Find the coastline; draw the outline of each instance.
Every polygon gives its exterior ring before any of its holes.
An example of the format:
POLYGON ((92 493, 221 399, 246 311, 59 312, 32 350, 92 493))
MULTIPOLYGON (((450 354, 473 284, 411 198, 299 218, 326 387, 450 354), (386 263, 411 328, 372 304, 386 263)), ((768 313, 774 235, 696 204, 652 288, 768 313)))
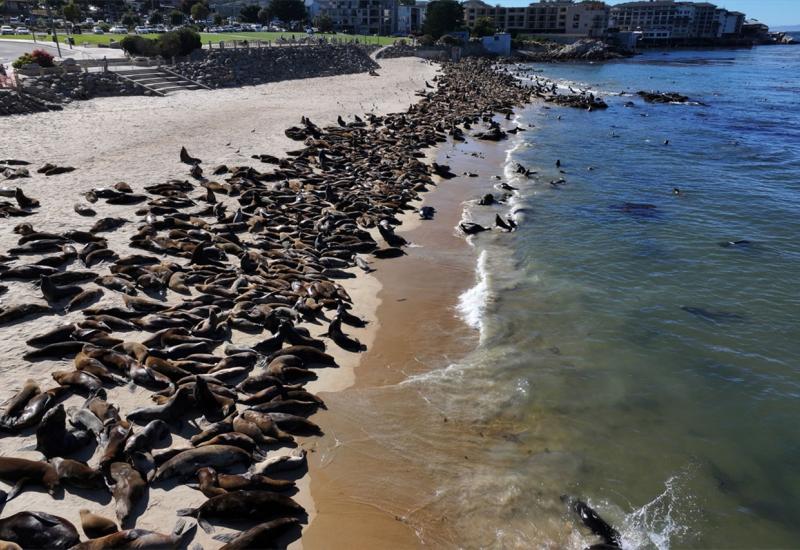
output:
MULTIPOLYGON (((509 142, 490 143, 468 140, 467 145, 450 142, 441 145, 428 159, 448 164, 457 177, 449 180, 435 178, 438 185, 423 196, 423 204, 437 208, 434 220, 420 221, 415 211, 405 213, 397 232, 413 243, 406 255, 387 264, 377 263, 375 277, 380 283, 375 339, 355 370, 355 384, 339 392, 322 395, 330 407, 317 415, 327 434, 314 440, 309 462, 311 494, 316 507, 315 517, 304 532, 302 543, 307 548, 410 548, 428 544, 452 544, 459 539, 441 509, 436 485, 441 481, 424 461, 425 440, 451 436, 464 428, 442 413, 428 419, 414 401, 425 398, 405 382, 414 377, 423 377, 462 359, 479 345, 479 332, 467 324, 458 310, 460 297, 476 284, 477 253, 455 226, 462 221, 468 204, 492 189, 492 175, 502 175, 509 142), (406 456, 412 433, 419 439, 419 456, 406 456), (377 413, 368 410, 379 405, 386 418, 377 413), (467 177, 464 172, 479 173, 479 178, 467 177)), ((452 449, 452 460, 462 459, 459 449, 452 449)))

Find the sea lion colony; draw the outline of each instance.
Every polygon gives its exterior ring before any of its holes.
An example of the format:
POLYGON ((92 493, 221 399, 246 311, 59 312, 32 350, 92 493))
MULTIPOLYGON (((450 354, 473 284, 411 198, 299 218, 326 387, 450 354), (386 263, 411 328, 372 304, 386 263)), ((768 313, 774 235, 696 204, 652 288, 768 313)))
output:
MULTIPOLYGON (((190 166, 191 181, 172 180, 135 191, 126 184, 91 190, 76 210, 82 216, 102 215, 103 203, 135 205, 137 219, 103 217, 87 231, 36 232, 36 201, 23 195, 4 205, 5 216, 29 216, 12 230, 19 234, 19 244, 1 257, 0 278, 26 286, 25 297, 41 294, 43 299, 5 307, 0 312, 0 324, 24 323, 31 318, 80 311, 82 319, 28 338, 27 361, 59 360, 50 387, 30 381, 9 400, 0 418, 0 430, 9 436, 34 434, 41 461, 0 456, 0 479, 12 486, 8 498, 35 484, 54 494, 66 486, 111 492, 119 525, 87 509, 80 512, 85 542, 70 521, 35 510, 0 519, 0 539, 25 547, 133 548, 172 547, 187 543, 195 529, 181 520, 172 535, 135 529, 138 506, 152 485, 180 482, 191 484, 208 498, 200 507, 175 510, 176 515, 193 517, 208 532, 219 519, 245 522, 240 534, 218 536, 227 548, 265 547, 305 518, 303 510, 287 493, 295 482, 272 477, 276 472, 303 469, 306 452, 300 448, 275 456, 270 451, 295 444, 294 437, 322 433, 308 417, 325 404, 303 388, 316 368, 336 366, 326 349, 332 345, 354 353, 365 349, 345 328, 364 324, 351 310, 351 298, 336 279, 355 276, 347 268, 372 269, 364 257, 389 258, 401 255, 405 240, 394 232, 398 216, 434 182, 433 175, 450 173, 445 165, 426 166, 422 150, 453 137, 463 139, 464 129, 490 122, 495 112, 510 116, 513 106, 528 102, 532 93, 507 74, 498 74, 485 59, 445 65, 436 88, 419 92, 420 100, 405 113, 373 116, 322 129, 306 118, 285 133, 304 145, 284 158, 257 156, 270 170, 220 166, 210 169, 183 148, 179 159, 190 166), (154 403, 123 411, 107 396, 122 385, 147 388, 154 403), (112 250, 105 235, 114 230, 125 235, 134 251, 112 250), (185 443, 158 448, 169 433, 186 439, 185 443), (87 463, 73 459, 78 454, 97 446, 87 463), (63 401, 77 394, 83 405, 65 408, 63 401), (243 346, 244 333, 258 341, 243 346)), ((421 217, 433 216, 433 209, 422 208, 421 217)))

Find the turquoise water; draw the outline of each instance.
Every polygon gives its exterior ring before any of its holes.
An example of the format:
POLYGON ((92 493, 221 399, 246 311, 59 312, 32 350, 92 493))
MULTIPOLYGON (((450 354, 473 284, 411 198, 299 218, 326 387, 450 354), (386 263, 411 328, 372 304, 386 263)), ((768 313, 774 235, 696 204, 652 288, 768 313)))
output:
MULTIPOLYGON (((580 548, 590 541, 558 499, 564 493, 585 499, 622 532, 627 548, 726 547, 797 547, 800 543, 800 139, 800 47, 759 47, 751 50, 651 53, 621 62, 535 66, 536 74, 567 86, 589 88, 609 102, 609 110, 593 112, 535 105, 519 113, 519 124, 531 128, 513 140, 505 175, 520 193, 512 202, 521 229, 512 234, 484 234, 472 241, 480 258, 477 285, 462 297, 462 315, 482 330, 482 345, 464 362, 423 377, 425 391, 448 395, 446 414, 502 434, 471 449, 470 464, 443 481, 442 491, 461 505, 459 528, 467 546, 511 547, 531 544, 580 548), (689 105, 650 105, 629 94, 641 89, 681 92, 697 102, 689 105), (538 173, 527 180, 512 173, 516 161, 538 173), (554 188, 550 182, 561 177, 567 182, 554 188)), ((505 209, 473 206, 467 216, 484 223, 505 209)))

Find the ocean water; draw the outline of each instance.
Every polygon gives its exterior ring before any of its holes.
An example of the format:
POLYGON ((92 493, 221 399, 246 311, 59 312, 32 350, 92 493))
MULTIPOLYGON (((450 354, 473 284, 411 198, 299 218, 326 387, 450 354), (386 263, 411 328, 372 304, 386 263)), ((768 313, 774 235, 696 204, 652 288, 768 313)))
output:
POLYGON ((800 58, 800 47, 762 47, 749 50, 652 52, 629 60, 602 64, 533 65, 528 75, 595 92, 609 102, 609 110, 592 112, 534 104, 518 113, 517 123, 529 129, 510 140, 504 179, 519 189, 507 203, 493 207, 469 206, 464 216, 484 224, 510 211, 520 224, 517 232, 484 234, 472 239, 477 259, 476 285, 462 296, 458 313, 481 333, 481 345, 464 360, 405 382, 426 395, 435 395, 438 409, 473 429, 440 445, 463 448, 469 464, 441 465, 439 494, 454 524, 452 543, 465 547, 583 547, 595 541, 570 515, 560 497, 565 494, 586 500, 623 535, 625 548, 797 547, 800 543, 800 58), (638 90, 675 91, 692 97, 693 104, 652 105, 631 94, 638 90), (516 162, 535 172, 529 179, 515 173, 516 162))

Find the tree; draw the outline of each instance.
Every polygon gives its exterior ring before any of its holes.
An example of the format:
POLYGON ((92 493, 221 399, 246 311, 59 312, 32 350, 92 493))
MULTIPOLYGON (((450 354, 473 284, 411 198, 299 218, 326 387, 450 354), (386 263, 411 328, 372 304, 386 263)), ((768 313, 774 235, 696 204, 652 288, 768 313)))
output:
POLYGON ((258 22, 264 24, 270 23, 271 17, 271 13, 268 7, 264 7, 259 10, 258 15, 258 22))
POLYGON ((121 17, 120 21, 122 25, 129 28, 135 26, 139 21, 139 17, 134 12, 128 11, 121 17))
POLYGON ((164 23, 164 18, 162 13, 158 11, 155 11, 150 14, 148 18, 149 24, 154 25, 160 25, 164 23))
POLYGON ((196 21, 203 20, 207 19, 209 15, 211 10, 206 2, 197 2, 192 6, 191 11, 191 15, 192 19, 196 21))
POLYGON ((305 21, 307 17, 305 6, 302 0, 272 0, 269 5, 271 16, 284 22, 299 21, 305 21))
POLYGON ((433 0, 428 4, 424 26, 424 30, 425 34, 429 34, 436 39, 447 33, 460 29, 463 25, 463 7, 455 0, 433 0))
POLYGON ((319 31, 324 33, 329 32, 333 30, 333 22, 331 18, 327 15, 318 15, 314 21, 314 25, 319 31))
POLYGON ((182 24, 184 20, 184 14, 179 10, 175 9, 170 12, 169 17, 169 21, 171 26, 177 26, 182 24))
POLYGON ((223 16, 219 13, 215 13, 213 17, 213 23, 215 26, 219 26, 223 24, 224 20, 223 16))
POLYGON ((495 23, 491 18, 487 17, 478 17, 471 31, 471 34, 476 37, 480 37, 489 36, 493 35, 496 31, 495 23))
POLYGON ((243 22, 250 23, 254 23, 258 22, 259 13, 261 8, 257 5, 248 5, 240 8, 240 17, 243 22))
POLYGON ((74 1, 72 1, 64 6, 62 11, 65 19, 74 23, 80 22, 81 17, 81 11, 79 6, 74 3, 74 1))

